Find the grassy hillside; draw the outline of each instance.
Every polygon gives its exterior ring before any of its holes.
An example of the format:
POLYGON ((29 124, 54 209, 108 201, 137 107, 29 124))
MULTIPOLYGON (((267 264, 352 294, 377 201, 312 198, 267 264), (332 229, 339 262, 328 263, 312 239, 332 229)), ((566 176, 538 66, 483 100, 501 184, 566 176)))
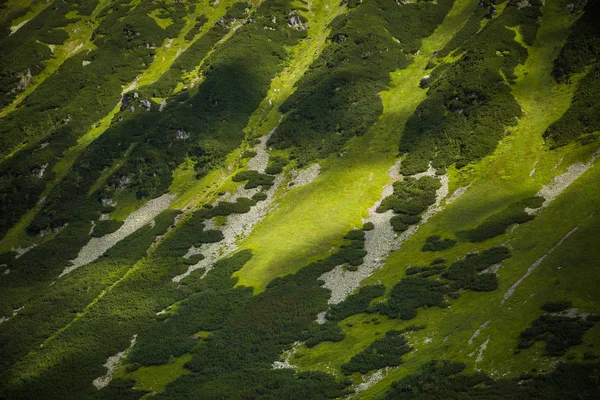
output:
POLYGON ((558 0, 469 0, 407 1, 379 0, 133 1, 129 0, 45 1, 0 1, 0 355, 0 399, 43 398, 360 399, 527 399, 598 398, 600 327, 600 216, 600 150, 598 116, 599 2, 569 3, 558 0))

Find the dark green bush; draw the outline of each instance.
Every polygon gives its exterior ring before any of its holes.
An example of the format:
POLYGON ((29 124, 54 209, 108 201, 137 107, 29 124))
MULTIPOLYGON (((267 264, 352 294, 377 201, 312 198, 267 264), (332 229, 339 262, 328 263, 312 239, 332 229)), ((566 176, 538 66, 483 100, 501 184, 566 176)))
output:
POLYGON ((248 170, 237 173, 232 179, 235 182, 242 182, 247 181, 245 188, 250 189, 258 187, 267 188, 273 185, 275 177, 268 175, 259 173, 258 171, 248 170))
POLYGON ((481 242, 504 233, 511 225, 525 223, 535 218, 524 210, 526 207, 533 208, 539 208, 544 201, 543 197, 535 196, 512 204, 503 210, 488 217, 477 227, 469 230, 460 231, 456 234, 472 242, 481 242))
POLYGON ((102 221, 97 221, 91 233, 91 237, 101 237, 110 233, 112 233, 119 229, 123 225, 124 221, 108 220, 104 220, 102 221))
POLYGON ((546 341, 545 349, 548 356, 562 356, 572 347, 582 343, 585 332, 595 325, 595 321, 587 320, 581 317, 575 317, 559 316, 544 314, 532 323, 532 327, 528 328, 521 332, 518 347, 520 349, 525 349, 531 347, 537 341, 546 341))
POLYGON ((456 244, 457 240, 453 238, 446 238, 442 240, 439 235, 435 235, 427 238, 426 241, 421 250, 425 252, 426 251, 442 251, 448 249, 452 247, 456 244))
POLYGON ((557 301, 551 301, 547 302, 541 307, 542 309, 543 310, 547 312, 552 313, 560 312, 572 307, 572 302, 567 300, 561 300, 557 301))
POLYGON ((391 330, 387 332, 384 337, 375 341, 362 352, 352 357, 348 363, 342 365, 342 370, 346 376, 356 372, 364 374, 372 370, 376 370, 386 367, 393 367, 398 366, 402 362, 401 357, 412 350, 402 331, 391 330))
POLYGON ((378 284, 380 285, 370 285, 361 287, 358 292, 349 296, 342 302, 331 306, 326 315, 327 320, 339 321, 348 317, 359 313, 368 312, 370 303, 374 298, 382 296, 385 291, 385 286, 378 284))
POLYGON ((422 38, 429 36, 442 21, 451 6, 450 1, 412 3, 400 6, 393 0, 365 0, 361 2, 349 2, 352 12, 340 16, 332 22, 331 42, 298 83, 297 89, 280 108, 286 116, 268 143, 277 148, 292 148, 292 156, 301 166, 340 150, 345 142, 354 135, 363 135, 383 111, 382 103, 377 97, 378 93, 385 89, 390 79, 390 73, 398 69, 406 68, 411 62, 409 54, 413 54, 418 50, 422 38))
POLYGON ((288 160, 282 157, 272 157, 269 161, 269 163, 265 170, 265 173, 271 175, 276 175, 282 172, 284 167, 288 164, 288 160))

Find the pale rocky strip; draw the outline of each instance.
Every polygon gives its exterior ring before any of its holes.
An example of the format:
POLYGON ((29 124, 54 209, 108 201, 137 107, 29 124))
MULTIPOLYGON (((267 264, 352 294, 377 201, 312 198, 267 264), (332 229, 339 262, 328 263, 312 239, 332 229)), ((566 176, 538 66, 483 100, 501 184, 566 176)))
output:
POLYGON ((486 320, 488 321, 483 322, 480 326, 469 339, 468 342, 469 346, 470 345, 472 344, 474 339, 479 336, 481 332, 490 322, 490 320, 486 320))
MULTIPOLYGON (((448 194, 448 179, 446 175, 440 176, 441 186, 436 193, 436 202, 428 208, 419 224, 413 225, 397 237, 389 221, 393 214, 391 210, 384 213, 377 213, 376 210, 384 199, 393 193, 393 182, 400 178, 397 174, 399 162, 388 171, 393 181, 385 186, 381 197, 368 211, 370 217, 362 222, 373 222, 374 229, 365 232, 365 249, 368 253, 364 258, 364 263, 355 271, 344 270, 344 265, 339 265, 319 278, 326 282, 323 286, 331 290, 330 304, 338 304, 359 287, 362 281, 372 275, 375 270, 383 266, 388 256, 393 252, 400 248, 401 244, 417 232, 420 226, 443 208, 442 201, 448 194)), ((430 166, 428 171, 412 176, 418 179, 424 176, 435 176, 435 170, 430 166)))
POLYGON ((261 137, 259 144, 255 146, 253 150, 256 152, 256 155, 249 160, 247 164, 248 170, 254 170, 260 173, 264 173, 269 161, 269 155, 266 146, 267 142, 271 136, 275 129, 275 127, 269 134, 261 137))
POLYGON ((93 385, 99 390, 107 386, 111 382, 113 373, 119 366, 121 362, 127 355, 136 343, 137 335, 136 333, 132 338, 129 347, 123 351, 119 352, 112 356, 108 357, 107 361, 103 366, 107 368, 107 373, 103 376, 97 378, 93 381, 93 385))
POLYGON ((368 389, 381 380, 382 380, 391 368, 387 367, 386 368, 377 370, 370 375, 361 383, 357 385, 354 389, 356 394, 360 393, 368 389))
POLYGON ((448 205, 452 203, 462 196, 468 189, 470 187, 470 183, 469 185, 462 187, 459 188, 454 191, 446 201, 445 204, 448 205))
POLYGON ((37 246, 37 244, 32 244, 32 245, 26 248, 19 247, 17 248, 11 248, 11 251, 13 251, 17 253, 18 254, 14 257, 17 259, 23 255, 37 246))
POLYGON ((544 261, 546 257, 550 254, 557 248, 570 236, 576 231, 577 231, 579 227, 576 227, 570 231, 557 243, 545 254, 534 262, 528 269, 525 274, 514 283, 505 294, 501 302, 501 306, 505 303, 508 298, 510 298, 518 286, 544 261))
POLYGON ((579 162, 575 163, 568 167, 567 171, 562 174, 555 176, 550 183, 540 189, 536 195, 539 196, 544 197, 545 200, 541 207, 537 209, 526 208, 526 212, 533 215, 538 213, 545 208, 558 196, 571 185, 571 184, 588 170, 600 156, 600 148, 592 156, 590 160, 586 163, 579 162))
POLYGON ((13 309, 13 313, 10 317, 6 317, 4 316, 0 317, 0 324, 1 324, 10 320, 15 317, 18 313, 20 311, 25 307, 23 306, 20 307, 16 309, 13 309))
POLYGON ((478 363, 482 361, 483 359, 483 354, 484 352, 487 348, 489 344, 490 338, 488 337, 481 345, 476 359, 476 363, 478 363))
POLYGON ((272 369, 295 369, 298 367, 290 363, 293 356, 297 351, 302 344, 303 343, 298 341, 293 343, 292 347, 288 350, 283 352, 280 361, 276 361, 272 363, 272 369))
MULTIPOLYGON (((237 249, 237 241, 248 236, 256 224, 265 217, 274 199, 274 194, 283 181, 283 176, 279 175, 275 179, 273 186, 266 193, 267 199, 259 202, 246 213, 229 215, 224 225, 220 228, 224 238, 221 242, 204 244, 197 248, 193 246, 184 257, 188 258, 197 254, 201 254, 205 257, 194 265, 190 266, 186 272, 173 278, 173 282, 179 282, 197 269, 204 268, 204 277, 219 259, 237 249)), ((266 150, 266 144, 270 136, 274 131, 275 127, 268 135, 261 137, 260 142, 252 149, 257 153, 247 164, 248 169, 263 173, 268 165, 269 155, 266 150)), ((245 189, 241 184, 234 194, 218 199, 218 201, 223 200, 234 201, 241 197, 251 198, 260 188, 245 189)), ((212 219, 205 222, 206 229, 214 229, 215 224, 212 219)))
POLYGON ((300 187, 308 184, 312 182, 319 176, 320 172, 320 164, 314 164, 308 168, 300 170, 292 170, 292 178, 287 187, 300 187))
MULTIPOLYGON (((256 224, 265 217, 274 198, 274 193, 281 184, 283 179, 283 176, 277 176, 273 185, 266 193, 267 199, 259 202, 246 213, 242 214, 232 214, 228 216, 226 222, 221 228, 224 238, 221 242, 204 244, 197 248, 193 246, 184 257, 187 258, 197 254, 202 254, 205 258, 199 261, 197 264, 190 266, 186 272, 173 278, 173 281, 179 282, 197 269, 204 268, 204 275, 209 272, 215 262, 221 258, 237 249, 237 241, 248 236, 256 224)), ((237 192, 234 198, 243 197, 237 192)), ((246 189, 240 188, 242 195, 246 189)))
POLYGON ((94 261, 117 243, 147 224, 151 223, 156 216, 166 209, 167 209, 174 197, 172 194, 166 194, 149 201, 145 205, 128 216, 121 227, 116 231, 99 238, 91 238, 89 242, 81 249, 76 259, 71 261, 71 265, 66 267, 59 277, 59 278, 82 266, 86 265, 94 261))

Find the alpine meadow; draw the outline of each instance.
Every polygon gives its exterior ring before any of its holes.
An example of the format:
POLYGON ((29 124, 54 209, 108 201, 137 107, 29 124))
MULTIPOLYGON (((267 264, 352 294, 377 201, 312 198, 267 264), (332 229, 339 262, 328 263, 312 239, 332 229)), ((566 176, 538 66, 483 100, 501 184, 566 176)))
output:
POLYGON ((600 0, 0 0, 0 399, 363 400, 600 400, 600 0))

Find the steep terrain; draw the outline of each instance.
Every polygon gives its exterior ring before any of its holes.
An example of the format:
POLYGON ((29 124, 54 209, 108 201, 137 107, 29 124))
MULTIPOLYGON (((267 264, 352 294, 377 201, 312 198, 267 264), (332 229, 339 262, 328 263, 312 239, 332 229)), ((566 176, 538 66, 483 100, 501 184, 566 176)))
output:
POLYGON ((460 0, 414 1, 374 0, 139 1, 135 0, 31 1, 4 0, 0 6, 0 399, 67 398, 319 399, 336 398, 385 399, 555 399, 600 397, 600 273, 600 165, 600 50, 600 1, 526 0, 460 0))

